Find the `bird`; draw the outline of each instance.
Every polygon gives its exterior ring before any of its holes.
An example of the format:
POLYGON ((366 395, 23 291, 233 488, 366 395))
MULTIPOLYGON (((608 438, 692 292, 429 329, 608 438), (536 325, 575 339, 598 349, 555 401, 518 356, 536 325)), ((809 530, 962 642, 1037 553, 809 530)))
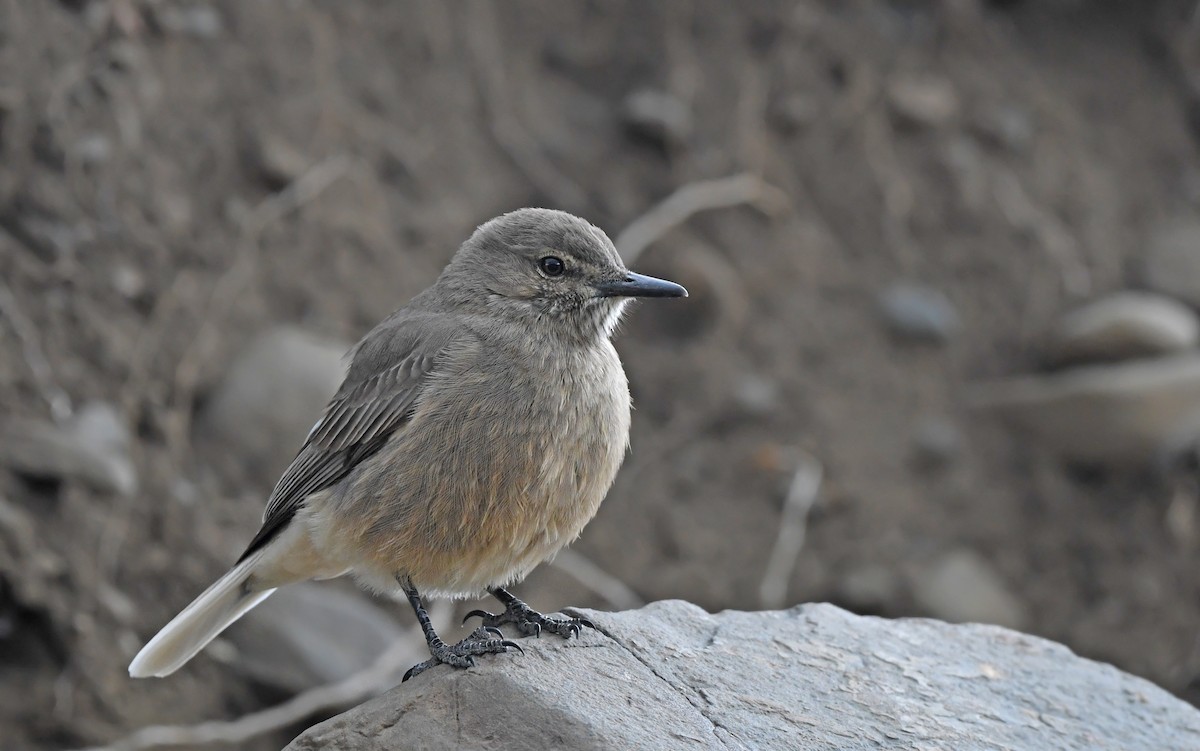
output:
POLYGON ((410 668, 403 681, 442 663, 463 669, 475 664, 474 657, 521 649, 498 628, 509 623, 525 637, 549 632, 567 639, 594 625, 585 619, 542 615, 506 589, 579 536, 604 499, 630 446, 631 400, 626 373, 611 339, 632 298, 687 297, 687 290, 676 283, 628 271, 609 236, 588 221, 559 210, 526 208, 503 214, 480 225, 458 249, 434 283, 374 327, 350 352, 346 377, 269 495, 261 526, 233 567, 162 628, 137 654, 128 668, 131 677, 164 677, 178 670, 232 623, 284 585, 349 575, 373 594, 407 597, 427 642, 431 658, 410 668), (425 607, 426 598, 465 598, 492 594, 504 608, 502 612, 472 611, 482 624, 458 644, 446 644, 434 630, 425 607))

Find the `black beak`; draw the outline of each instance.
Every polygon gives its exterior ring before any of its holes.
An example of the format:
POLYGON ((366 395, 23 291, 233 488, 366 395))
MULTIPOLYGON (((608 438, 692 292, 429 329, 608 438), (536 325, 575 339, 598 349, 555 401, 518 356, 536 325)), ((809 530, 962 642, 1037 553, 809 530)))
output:
POLYGON ((601 297, 688 297, 688 291, 680 285, 669 281, 632 272, 627 272, 624 279, 597 283, 595 287, 601 297))

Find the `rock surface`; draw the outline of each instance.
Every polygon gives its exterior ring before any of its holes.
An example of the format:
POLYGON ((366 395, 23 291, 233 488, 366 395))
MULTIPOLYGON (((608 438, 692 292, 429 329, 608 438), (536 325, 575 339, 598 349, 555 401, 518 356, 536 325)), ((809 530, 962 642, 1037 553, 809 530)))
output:
POLYGON ((1144 467, 1194 445, 1200 438, 1200 355, 1187 354, 1142 361, 1084 367, 1045 376, 1028 376, 977 385, 969 396, 973 407, 993 413, 1029 435, 1066 460, 1087 464, 1129 467, 1144 467))
POLYGON ((1094 301, 1063 316, 1053 331, 1047 344, 1047 355, 1056 363, 1103 362, 1174 353, 1194 348, 1200 338, 1200 322, 1194 312, 1176 300, 1151 293, 1121 292, 1094 301))
POLYGON ((924 613, 954 623, 974 622, 994 624, 1019 629, 1029 621, 1022 602, 1016 598, 990 563, 975 551, 965 548, 952 551, 940 557, 915 579, 912 588, 914 596, 924 613))
POLYGON ((439 667, 363 705, 312 728, 287 747, 292 751, 339 749, 691 749, 1003 748, 1012 750, 1075 749, 1153 749, 1165 751, 1200 748, 1200 712, 1144 680, 1078 657, 1059 644, 992 626, 954 626, 927 620, 891 620, 856 616, 829 605, 806 605, 779 612, 709 614, 690 604, 671 600, 624 613, 582 612, 600 628, 568 642, 548 638, 522 640, 526 653, 480 658, 475 668, 463 671, 439 667))
POLYGON ((1148 238, 1146 251, 1141 267, 1142 281, 1152 289, 1182 300, 1194 306, 1200 306, 1200 222, 1193 219, 1180 217, 1163 222, 1152 230, 1148 238))
POLYGON ((129 496, 138 489, 138 476, 130 454, 131 437, 122 417, 113 406, 103 403, 92 403, 85 406, 72 420, 62 425, 34 419, 11 419, 0 426, 0 463, 25 476, 58 481, 77 480, 101 492, 129 496))
MULTIPOLYGON (((260 682, 293 693, 342 680, 367 667, 397 641, 406 637, 405 631, 391 615, 357 591, 341 589, 327 582, 307 582, 282 588, 228 631, 226 636, 238 649, 237 665, 260 682)), ((428 658, 414 645, 413 662, 428 658)))
POLYGON ((197 438, 223 446, 221 454, 241 456, 248 465, 258 465, 272 479, 286 466, 344 377, 349 344, 322 339, 297 328, 281 327, 263 332, 235 357, 196 420, 197 438))

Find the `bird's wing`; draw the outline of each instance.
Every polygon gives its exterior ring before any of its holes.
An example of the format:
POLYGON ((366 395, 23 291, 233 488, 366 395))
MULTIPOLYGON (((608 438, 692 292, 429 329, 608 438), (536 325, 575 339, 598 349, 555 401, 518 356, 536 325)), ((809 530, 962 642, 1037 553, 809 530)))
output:
POLYGON ((377 452, 410 418, 416 401, 430 374, 434 373, 462 338, 441 320, 425 317, 398 320, 373 332, 357 348, 346 379, 308 435, 304 444, 273 490, 264 513, 262 526, 243 554, 242 560, 267 543, 292 519, 307 497, 333 485, 365 459, 377 452))

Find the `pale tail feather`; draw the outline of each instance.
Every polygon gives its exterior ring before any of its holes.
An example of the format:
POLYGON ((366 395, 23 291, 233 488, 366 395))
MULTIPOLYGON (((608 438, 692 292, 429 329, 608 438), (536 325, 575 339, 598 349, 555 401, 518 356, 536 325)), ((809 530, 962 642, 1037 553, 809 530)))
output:
POLYGON ((261 559, 263 551, 259 551, 234 567, 206 590, 164 627, 136 656, 128 668, 132 677, 161 677, 171 674, 187 662, 232 623, 273 593, 275 589, 247 592, 244 586, 261 559))

